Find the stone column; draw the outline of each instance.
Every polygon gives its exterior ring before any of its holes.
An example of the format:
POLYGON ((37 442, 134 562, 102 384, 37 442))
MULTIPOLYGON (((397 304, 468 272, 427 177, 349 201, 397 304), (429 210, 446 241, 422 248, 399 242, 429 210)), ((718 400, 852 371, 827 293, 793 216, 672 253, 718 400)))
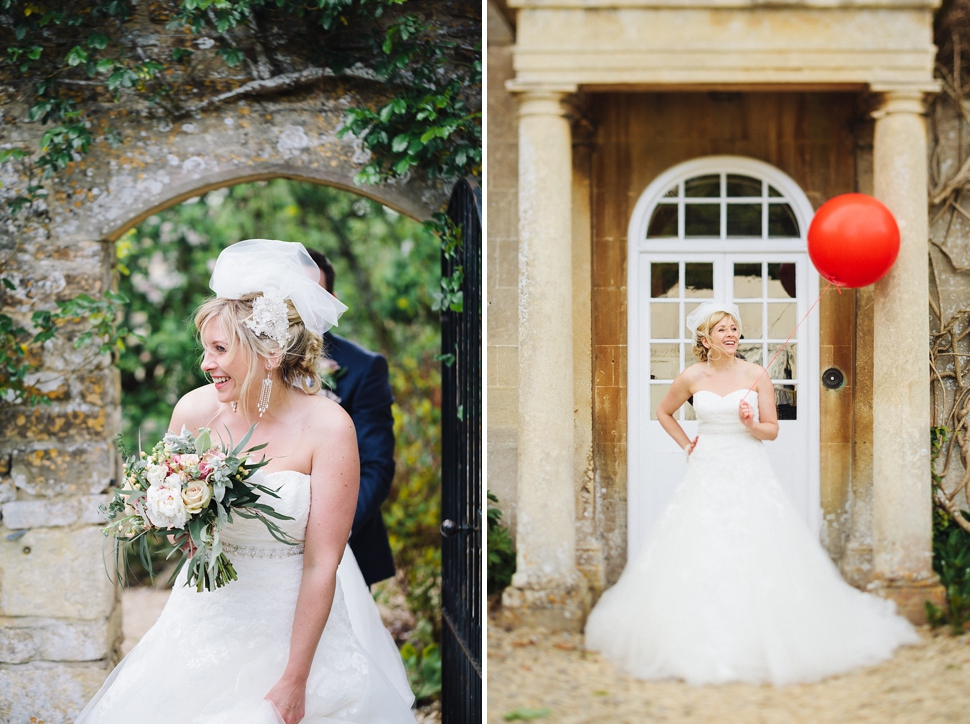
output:
POLYGON ((567 89, 528 89, 519 96, 519 415, 517 507, 517 571, 502 600, 508 614, 523 624, 576 629, 582 625, 588 606, 588 590, 576 566, 574 451, 573 322, 571 201, 572 185, 571 134, 563 103, 567 89))
POLYGON ((931 566, 932 550, 930 447, 930 380, 928 362, 929 321, 928 266, 927 149, 922 92, 918 90, 891 90, 884 92, 875 117, 874 156, 874 195, 892 211, 899 225, 901 240, 900 254, 890 273, 875 285, 873 344, 873 468, 872 521, 874 578, 869 587, 896 601, 902 612, 913 620, 925 619, 924 601, 929 599, 940 605, 942 592, 931 566))

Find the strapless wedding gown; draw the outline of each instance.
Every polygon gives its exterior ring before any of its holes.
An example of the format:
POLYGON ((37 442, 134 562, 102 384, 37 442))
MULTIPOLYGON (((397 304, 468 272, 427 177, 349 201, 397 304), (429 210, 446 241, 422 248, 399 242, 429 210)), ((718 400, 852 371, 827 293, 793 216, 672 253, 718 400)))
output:
MULTIPOLYGON (((896 614, 894 603, 862 592, 846 584, 818 541, 802 521, 773 474, 763 444, 750 434, 737 417, 744 389, 722 396, 706 391, 695 393, 693 403, 699 424, 699 441, 669 505, 640 550, 633 553, 618 583, 605 592, 590 615, 586 627, 586 648, 599 651, 632 675, 646 679, 680 678, 694 685, 738 681, 783 684, 812 681, 888 659, 897 646, 920 641, 912 625, 896 614)), ((757 395, 752 391, 747 398, 757 415, 757 395)))
MULTIPOLYGON (((114 670, 100 691, 82 712, 76 724, 277 724, 281 720, 263 696, 277 683, 286 665, 303 561, 301 548, 280 544, 272 538, 262 523, 237 517, 220 535, 239 578, 218 590, 200 593, 184 586, 184 569, 158 621, 114 670)), ((384 625, 348 547, 340 564, 332 609, 318 646, 307 684, 305 724, 332 722, 398 723, 415 721, 410 709, 413 700, 399 653, 384 625)), ((310 476, 291 470, 263 475, 265 484, 277 490, 281 498, 264 501, 294 520, 278 522, 282 530, 300 541, 304 539, 310 504, 310 476)))

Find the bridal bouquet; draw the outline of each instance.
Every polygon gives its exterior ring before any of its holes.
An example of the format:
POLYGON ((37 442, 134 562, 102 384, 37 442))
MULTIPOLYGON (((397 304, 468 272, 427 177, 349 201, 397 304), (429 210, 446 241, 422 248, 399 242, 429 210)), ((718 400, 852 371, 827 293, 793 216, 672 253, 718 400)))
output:
POLYGON ((198 437, 193 437, 184 426, 180 435, 169 433, 146 454, 126 455, 123 487, 114 491, 111 503, 101 508, 109 522, 103 533, 116 539, 116 554, 136 545, 141 563, 153 575, 147 533, 169 536, 173 546, 167 555, 181 552, 181 558, 171 579, 188 563, 187 585, 195 587, 197 591, 212 590, 238 578, 232 563, 222 550, 220 532, 232 519, 233 515, 262 521, 275 539, 288 544, 295 543, 270 519, 291 520, 258 500, 260 493, 279 498, 275 491, 250 480, 255 472, 269 461, 250 462, 250 454, 264 448, 265 444, 245 450, 255 425, 238 445, 213 446, 208 428, 200 428, 198 437))

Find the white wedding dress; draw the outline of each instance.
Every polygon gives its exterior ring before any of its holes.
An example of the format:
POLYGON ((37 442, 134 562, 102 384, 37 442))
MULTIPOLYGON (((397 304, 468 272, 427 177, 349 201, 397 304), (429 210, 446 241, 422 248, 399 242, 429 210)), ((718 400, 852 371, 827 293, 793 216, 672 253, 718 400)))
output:
MULTIPOLYGON (((599 651, 635 677, 646 679, 680 678, 692 684, 734 682, 770 682, 776 685, 811 681, 888 659, 896 647, 921 640, 911 625, 896 614, 894 603, 861 592, 846 584, 818 541, 798 515, 771 470, 764 445, 748 432, 737 416, 743 389, 722 397, 706 390, 695 394, 693 402, 699 425, 699 441, 689 460, 687 472, 657 524, 639 551, 633 553, 618 583, 604 593, 586 624, 586 648, 599 651)), ((756 392, 748 399, 757 416, 756 392)))
MULTIPOLYGON (((114 670, 100 691, 82 712, 76 724, 278 724, 281 720, 264 696, 279 679, 286 666, 296 601, 301 582, 303 558, 299 548, 275 542, 261 522, 238 517, 220 534, 225 548, 239 579, 215 591, 201 593, 184 586, 184 569, 158 621, 114 670)), ((400 656, 380 617, 348 546, 340 565, 332 610, 320 640, 307 684, 305 724, 336 722, 397 723, 415 721, 410 709, 413 700, 400 656)), ((278 523, 285 532, 302 542, 305 534, 310 504, 310 475, 293 471, 262 474, 264 484, 278 490, 280 499, 266 499, 278 511, 294 519, 278 523)))

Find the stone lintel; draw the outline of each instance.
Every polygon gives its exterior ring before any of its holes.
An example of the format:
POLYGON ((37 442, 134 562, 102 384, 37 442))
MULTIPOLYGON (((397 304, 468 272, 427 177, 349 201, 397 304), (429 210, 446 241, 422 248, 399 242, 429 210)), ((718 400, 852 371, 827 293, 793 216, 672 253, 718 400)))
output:
POLYGON ((899 613, 916 625, 927 624, 926 602, 931 603, 938 608, 945 609, 946 605, 945 590, 935 575, 930 578, 876 578, 867 585, 867 591, 895 602, 899 613))
POLYGON ((704 8, 757 9, 773 9, 812 8, 827 10, 844 9, 883 8, 896 10, 907 9, 933 10, 941 6, 940 0, 773 0, 767 8, 765 2, 756 0, 507 0, 508 7, 522 9, 550 10, 567 8, 582 9, 650 9, 704 8))
POLYGON ((689 2, 681 6, 661 4, 576 4, 522 5, 518 17, 514 64, 517 76, 508 86, 589 86, 601 89, 616 85, 691 87, 699 85, 776 86, 793 84, 815 88, 916 87, 932 91, 935 50, 933 43, 931 6, 920 4, 843 5, 819 7, 794 5, 781 11, 761 5, 705 6, 689 2))
POLYGON ((537 83, 522 81, 516 79, 512 79, 505 82, 506 90, 511 93, 531 94, 539 96, 560 97, 577 92, 578 88, 577 84, 563 83, 537 83))
POLYGON ((499 618, 503 626, 513 628, 540 628, 557 631, 581 631, 591 607, 591 592, 584 576, 577 574, 571 581, 564 583, 560 581, 541 588, 535 587, 518 587, 515 581, 502 593, 502 607, 499 618))

